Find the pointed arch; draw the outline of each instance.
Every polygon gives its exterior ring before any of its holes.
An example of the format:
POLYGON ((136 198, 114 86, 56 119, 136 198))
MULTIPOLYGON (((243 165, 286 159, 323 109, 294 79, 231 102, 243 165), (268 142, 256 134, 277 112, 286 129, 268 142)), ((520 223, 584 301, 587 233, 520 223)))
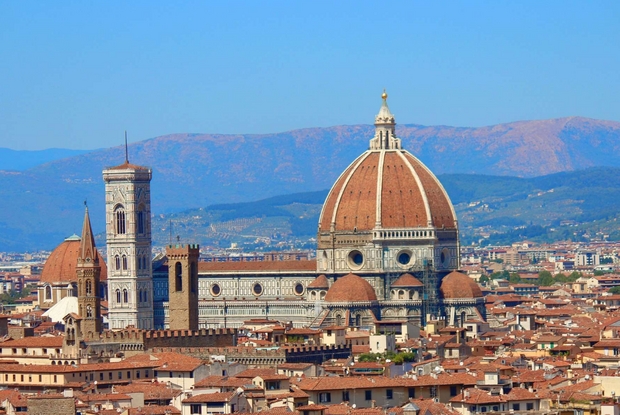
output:
POLYGON ((121 235, 126 233, 126 218, 125 209, 123 205, 119 204, 114 209, 115 231, 116 235, 121 235))

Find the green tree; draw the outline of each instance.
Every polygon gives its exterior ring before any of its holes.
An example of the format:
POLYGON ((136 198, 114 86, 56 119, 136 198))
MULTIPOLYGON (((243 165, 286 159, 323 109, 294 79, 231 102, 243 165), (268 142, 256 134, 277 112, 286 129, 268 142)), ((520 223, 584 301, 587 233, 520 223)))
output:
POLYGON ((538 277, 538 285, 543 286, 549 286, 553 284, 554 282, 553 277, 549 271, 540 271, 538 277))
POLYGON ((563 283, 568 281, 566 275, 562 273, 559 273, 554 276, 554 280, 557 282, 559 282, 563 283))
POLYGON ((609 291, 610 293, 615 294, 620 294, 620 286, 615 286, 617 287, 612 287, 609 291))
POLYGON ((573 282, 577 280, 578 278, 582 277, 582 275, 581 273, 577 271, 574 271, 567 277, 570 282, 573 282))
POLYGON ((490 281, 489 277, 485 276, 487 275, 482 275, 478 280, 479 283, 485 285, 490 281))
POLYGON ((510 283, 517 284, 521 282, 521 279, 518 273, 510 273, 509 281, 510 283))
POLYGON ((595 272, 594 270, 594 276, 600 276, 605 275, 605 271, 600 270, 596 270, 595 272))

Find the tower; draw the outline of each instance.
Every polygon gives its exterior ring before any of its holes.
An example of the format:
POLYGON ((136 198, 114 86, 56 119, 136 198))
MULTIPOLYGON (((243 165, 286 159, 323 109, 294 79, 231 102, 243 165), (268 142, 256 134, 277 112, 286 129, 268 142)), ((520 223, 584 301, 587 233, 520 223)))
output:
POLYGON ((106 198, 106 230, 108 266, 108 293, 109 307, 108 316, 111 329, 122 329, 128 326, 133 326, 140 329, 153 329, 153 320, 151 228, 150 183, 153 174, 149 168, 132 164, 126 159, 124 164, 103 170, 106 198))
POLYGON ((198 330, 198 269, 199 249, 199 245, 169 245, 166 249, 166 254, 168 261, 169 291, 169 328, 173 330, 198 330))
POLYGON ((77 283, 78 310, 81 318, 80 327, 80 338, 84 338, 86 335, 90 336, 101 332, 102 328, 102 321, 100 309, 100 296, 99 292, 101 267, 98 253, 96 249, 87 207, 86 206, 80 246, 76 265, 77 283))

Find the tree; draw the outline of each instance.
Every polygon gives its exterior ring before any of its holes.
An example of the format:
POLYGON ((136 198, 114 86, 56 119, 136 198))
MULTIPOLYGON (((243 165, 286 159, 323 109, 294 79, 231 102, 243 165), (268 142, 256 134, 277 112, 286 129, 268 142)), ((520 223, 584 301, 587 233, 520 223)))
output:
POLYGON ((582 275, 580 272, 574 271, 567 277, 570 282, 574 282, 575 281, 579 278, 583 276, 582 275))
POLYGON ((538 277, 538 285, 543 286, 551 286, 554 282, 552 274, 548 271, 540 271, 538 277))
POLYGON ((594 270, 594 276, 601 276, 605 275, 605 271, 600 270, 596 270, 595 272, 594 270))
POLYGON ((515 284, 517 284, 521 282, 521 279, 518 273, 511 273, 509 278, 509 282, 515 284))
POLYGON ((567 278, 565 274, 561 273, 559 273, 554 276, 554 280, 557 282, 561 282, 562 283, 567 282, 567 278))
POLYGON ((609 291, 610 293, 615 294, 620 294, 620 286, 615 286, 617 287, 612 287, 609 291))
POLYGON ((486 275, 482 275, 478 280, 479 283, 485 285, 490 281, 488 277, 486 275))

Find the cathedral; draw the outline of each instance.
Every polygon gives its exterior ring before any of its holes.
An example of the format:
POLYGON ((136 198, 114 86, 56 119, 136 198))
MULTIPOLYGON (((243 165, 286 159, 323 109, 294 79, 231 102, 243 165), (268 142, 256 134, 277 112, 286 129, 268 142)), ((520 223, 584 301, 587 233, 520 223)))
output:
MULTIPOLYGON (((381 108, 375 118, 375 133, 369 140, 369 148, 348 166, 333 185, 323 206, 318 225, 316 261, 199 262, 199 248, 195 245, 176 245, 167 247, 167 257, 153 262, 151 251, 150 169, 127 162, 104 170, 106 216, 107 266, 99 259, 101 275, 90 282, 101 288, 97 296, 108 299, 108 327, 113 330, 129 327, 140 329, 172 329, 237 328, 250 319, 266 319, 292 323, 296 327, 321 328, 335 326, 374 329, 379 326, 394 328, 404 324, 425 325, 429 320, 445 319, 448 325, 462 325, 467 318, 484 318, 485 310, 481 290, 473 280, 458 270, 460 264, 458 224, 453 206, 441 183, 421 161, 404 149, 396 133, 396 123, 383 92, 381 108)), ((83 318, 86 306, 97 307, 91 298, 79 299, 88 293, 75 283, 76 275, 88 274, 83 252, 83 238, 75 237, 64 242, 53 252, 44 268, 39 291, 40 304, 50 307, 65 297, 78 296, 78 314, 83 318)))

